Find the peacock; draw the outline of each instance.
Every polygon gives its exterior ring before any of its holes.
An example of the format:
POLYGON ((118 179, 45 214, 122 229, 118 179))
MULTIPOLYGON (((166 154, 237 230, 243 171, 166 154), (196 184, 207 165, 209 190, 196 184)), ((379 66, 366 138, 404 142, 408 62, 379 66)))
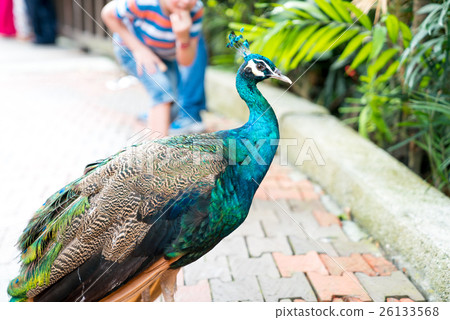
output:
POLYGON ((269 168, 278 146, 279 130, 276 116, 270 105, 257 88, 257 82, 272 78, 291 83, 268 58, 249 52, 247 41, 242 44, 241 37, 231 34, 229 43, 240 51, 244 60, 237 73, 236 86, 238 93, 248 106, 250 113, 248 122, 239 128, 203 134, 175 136, 145 142, 128 147, 110 157, 88 165, 83 175, 51 196, 33 216, 18 241, 21 265, 20 274, 9 283, 8 292, 12 301, 132 301, 149 287, 152 300, 162 293, 165 301, 173 301, 176 288, 176 276, 180 268, 197 260, 213 248, 244 221, 249 211, 254 194, 269 168))

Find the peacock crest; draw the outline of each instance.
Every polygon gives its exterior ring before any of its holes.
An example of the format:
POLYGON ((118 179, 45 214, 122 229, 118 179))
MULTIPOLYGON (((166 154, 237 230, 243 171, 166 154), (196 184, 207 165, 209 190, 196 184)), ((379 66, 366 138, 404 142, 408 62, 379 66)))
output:
MULTIPOLYGON (((235 48, 244 58, 250 55, 251 53, 249 49, 249 44, 247 40, 243 39, 243 35, 242 34, 237 36, 234 31, 231 31, 229 35, 228 34, 228 39, 229 41, 226 46, 229 48, 235 48)), ((241 28, 240 31, 242 33, 244 32, 244 28, 241 28)))

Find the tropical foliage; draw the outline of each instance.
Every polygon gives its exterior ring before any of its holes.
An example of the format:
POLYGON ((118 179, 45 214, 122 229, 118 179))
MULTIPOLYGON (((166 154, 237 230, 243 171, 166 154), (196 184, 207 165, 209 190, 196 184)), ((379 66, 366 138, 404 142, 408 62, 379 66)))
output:
MULTIPOLYGON (((449 64, 450 45, 449 40, 449 12, 450 0, 434 1, 413 14, 427 14, 417 31, 411 32, 412 18, 406 19, 399 14, 398 4, 392 10, 387 1, 383 1, 384 13, 369 11, 364 12, 351 2, 340 0, 311 0, 307 1, 285 1, 250 4, 251 1, 244 1, 247 9, 252 8, 258 12, 251 19, 240 16, 228 25, 236 30, 245 27, 245 35, 251 43, 252 51, 259 52, 271 59, 285 72, 290 72, 300 79, 309 71, 319 66, 323 68, 321 72, 324 78, 317 101, 335 111, 349 124, 355 126, 362 136, 369 138, 384 148, 446 193, 450 192, 449 174, 450 168, 450 115, 449 64)), ((407 6, 411 13, 412 4, 407 2, 393 1, 407 6)))
POLYGON ((224 41, 226 41, 229 31, 228 25, 233 22, 236 22, 246 24, 251 22, 253 15, 258 15, 263 14, 265 2, 271 2, 267 0, 260 1, 250 0, 243 0, 239 1, 235 0, 225 0, 221 1, 215 0, 203 0, 205 6, 206 6, 203 31, 207 40, 211 64, 222 66, 233 65, 235 58, 233 52, 224 46, 224 41))
POLYGON ((448 78, 450 74, 450 65, 449 61, 450 55, 450 0, 446 0, 435 3, 424 6, 418 13, 428 14, 414 36, 409 47, 403 52, 402 61, 405 66, 405 78, 404 85, 408 93, 408 118, 402 125, 413 129, 414 135, 409 139, 424 151, 427 155, 431 173, 431 177, 433 184, 450 195, 450 82, 448 78))

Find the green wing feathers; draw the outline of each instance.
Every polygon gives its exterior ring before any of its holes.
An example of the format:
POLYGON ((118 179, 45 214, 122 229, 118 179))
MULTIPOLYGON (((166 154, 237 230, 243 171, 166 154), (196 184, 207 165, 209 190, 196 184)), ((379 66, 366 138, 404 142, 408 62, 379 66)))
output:
MULTIPOLYGON (((97 169, 102 170, 115 158, 127 149, 123 149, 115 155, 88 165, 85 169, 84 175, 78 179, 72 182, 51 196, 34 215, 27 226, 19 239, 18 246, 22 253, 20 258, 21 262, 21 268, 19 276, 12 280, 9 285, 7 291, 11 297, 11 301, 26 301, 28 292, 40 287, 44 287, 49 285, 52 265, 65 245, 62 241, 66 238, 65 234, 73 220, 87 211, 91 206, 89 200, 89 196, 98 189, 99 185, 95 183, 91 184, 91 190, 86 189, 81 193, 83 181, 91 177, 99 174, 97 169)), ((94 177, 93 181, 99 182, 94 177)))
MULTIPOLYGON (((185 143, 186 137, 144 144, 125 149, 112 157, 87 165, 84 175, 51 196, 35 214, 21 236, 18 245, 22 253, 20 274, 9 283, 8 292, 12 301, 23 301, 51 291, 51 286, 64 279, 71 286, 70 277, 63 278, 77 268, 89 262, 93 255, 101 251, 101 258, 108 263, 112 261, 128 266, 133 260, 125 261, 130 253, 146 238, 155 217, 167 211, 172 220, 179 217, 190 200, 178 196, 185 193, 190 186, 198 186, 200 194, 213 187, 216 177, 222 173, 227 166, 227 161, 222 157, 215 157, 223 154, 222 146, 216 146, 211 136, 205 135, 204 141, 185 143), (200 151, 204 153, 197 162, 193 151, 200 151), (143 212, 138 211, 140 207, 145 208, 143 212), (184 139, 181 147, 179 139, 184 139), (82 232, 88 228, 89 232, 82 232)), ((153 243, 141 245, 151 247, 149 255, 153 254, 156 249, 153 243)), ((85 273, 82 280, 87 281, 91 274, 85 273)), ((161 235, 155 229, 156 238, 161 235)), ((162 238, 157 241, 170 241, 162 238)), ((189 189, 189 194, 196 191, 189 189)), ((106 286, 100 290, 107 290, 106 286)))
POLYGON ((22 268, 19 276, 11 281, 8 290, 8 294, 12 296, 11 301, 23 301, 27 299, 27 292, 37 287, 41 287, 49 284, 51 266, 57 257, 63 246, 62 241, 64 233, 68 225, 72 222, 74 218, 84 213, 90 206, 88 197, 79 195, 74 191, 78 179, 59 191, 49 198, 39 210, 35 214, 22 235, 19 240, 19 247, 22 251, 21 260, 22 264, 22 268))

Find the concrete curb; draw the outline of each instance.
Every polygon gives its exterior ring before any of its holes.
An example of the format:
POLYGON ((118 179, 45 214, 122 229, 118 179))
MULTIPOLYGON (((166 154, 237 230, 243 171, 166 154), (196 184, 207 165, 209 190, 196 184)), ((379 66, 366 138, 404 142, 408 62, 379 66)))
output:
MULTIPOLYGON (((281 135, 282 139, 296 139, 297 145, 286 146, 290 163, 296 164, 297 158, 306 139, 312 139, 325 163, 320 165, 319 161, 304 161, 298 168, 315 180, 344 207, 350 207, 355 220, 375 238, 400 268, 405 268, 411 278, 431 301, 450 301, 450 238, 448 234, 450 227, 450 199, 428 184, 384 151, 365 139, 330 115, 325 108, 265 84, 260 84, 259 88, 275 110, 280 123, 281 135)), ((246 122, 248 115, 247 108, 236 92, 234 85, 234 74, 210 68, 207 73, 207 89, 209 109, 246 122)))

